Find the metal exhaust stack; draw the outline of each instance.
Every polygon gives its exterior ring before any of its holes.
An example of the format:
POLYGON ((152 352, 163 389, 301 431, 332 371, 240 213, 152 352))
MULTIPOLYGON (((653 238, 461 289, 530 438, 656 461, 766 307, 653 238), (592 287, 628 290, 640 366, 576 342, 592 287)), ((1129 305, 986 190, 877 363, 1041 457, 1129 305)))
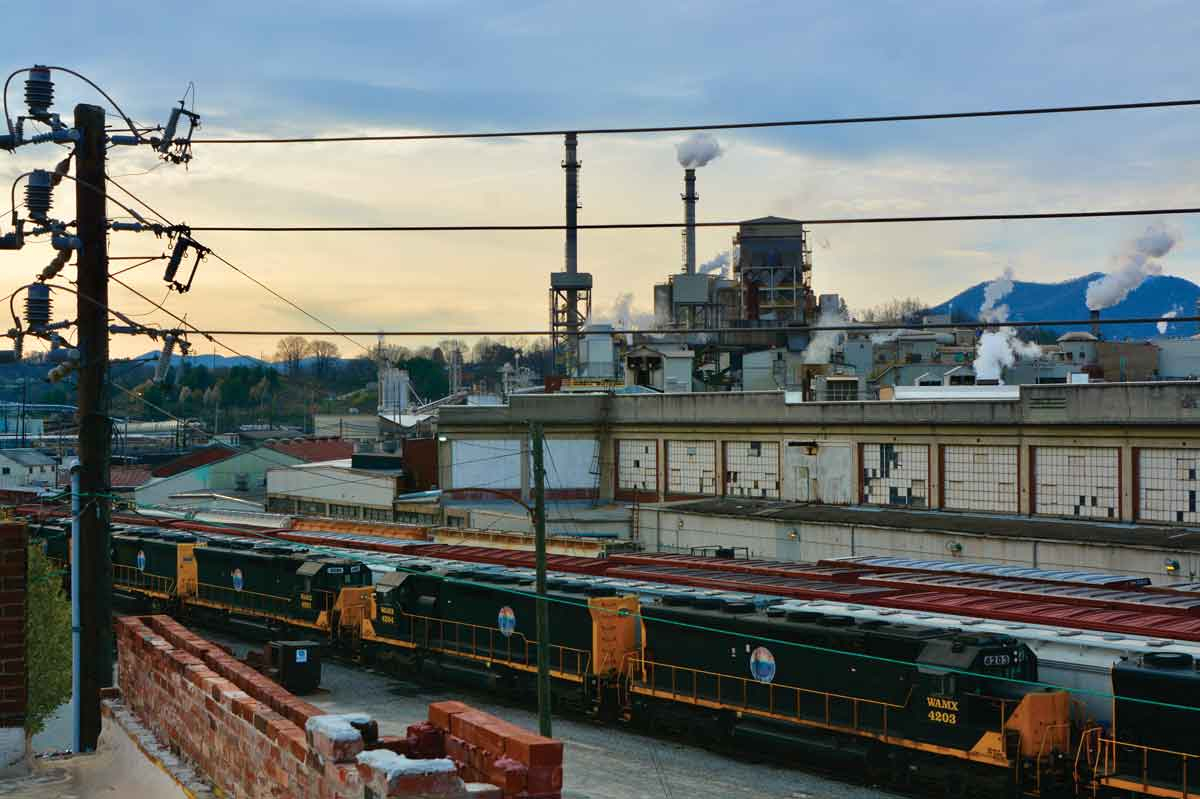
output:
POLYGON ((684 246, 685 252, 684 273, 690 275, 695 274, 696 266, 695 223, 695 209, 698 198, 695 188, 696 172, 694 168, 686 168, 684 176, 684 194, 680 195, 684 202, 685 214, 684 246))
POLYGON ((1100 314, 1100 310, 1090 310, 1091 328, 1092 334, 1099 340, 1101 337, 1101 325, 1099 324, 1100 314))

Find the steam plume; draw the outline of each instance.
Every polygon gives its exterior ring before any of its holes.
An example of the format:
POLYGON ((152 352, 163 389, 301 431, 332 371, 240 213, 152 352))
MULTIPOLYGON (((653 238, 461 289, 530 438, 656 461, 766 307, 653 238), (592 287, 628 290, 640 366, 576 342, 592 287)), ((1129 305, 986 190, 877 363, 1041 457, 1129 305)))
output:
MULTIPOLYGON (((1002 327, 982 334, 978 343, 973 367, 977 379, 1002 380, 1003 370, 1013 365, 1018 357, 1035 358, 1041 354, 1041 349, 1038 345, 1018 339, 1014 328, 1002 327)), ((1008 321, 1010 310, 1007 304, 999 304, 1014 288, 1014 275, 1011 267, 1006 267, 1001 275, 986 285, 984 292, 984 300, 979 312, 980 319, 989 322, 1003 322, 1008 321)))
POLYGON ((720 253, 710 260, 703 263, 697 269, 697 274, 708 274, 713 273, 722 275, 726 274, 730 261, 731 252, 727 250, 720 253))
POLYGON ((1011 266, 1005 268, 1001 276, 985 285, 984 300, 979 312, 979 317, 982 321, 993 322, 1000 322, 1007 321, 1010 310, 1007 305, 996 305, 1014 289, 1014 273, 1011 266))
POLYGON ((1170 323, 1165 320, 1174 318, 1179 315, 1180 309, 1177 305, 1165 313, 1157 324, 1157 332, 1161 335, 1166 335, 1170 323))
POLYGON ((723 152, 716 138, 710 134, 701 132, 692 135, 676 146, 678 162, 683 168, 695 168, 704 166, 719 156, 723 152))
MULTIPOLYGON (((829 363, 834 349, 844 334, 839 331, 818 331, 811 339, 803 354, 803 362, 807 364, 822 364, 829 363)), ((822 310, 818 320, 818 327, 846 325, 849 321, 845 313, 840 310, 822 310)))
POLYGON ((1161 225, 1152 225, 1140 236, 1127 244, 1123 253, 1118 256, 1116 269, 1087 286, 1086 303, 1090 310, 1103 310, 1121 302, 1149 276, 1162 274, 1162 267, 1155 259, 1162 258, 1174 248, 1179 240, 1178 234, 1168 230, 1161 225))
POLYGON ((660 319, 652 312, 639 310, 634 307, 634 293, 625 291, 617 296, 609 308, 593 313, 586 322, 585 326, 592 324, 610 324, 617 328, 637 330, 642 329, 652 329, 666 325, 664 320, 660 319))

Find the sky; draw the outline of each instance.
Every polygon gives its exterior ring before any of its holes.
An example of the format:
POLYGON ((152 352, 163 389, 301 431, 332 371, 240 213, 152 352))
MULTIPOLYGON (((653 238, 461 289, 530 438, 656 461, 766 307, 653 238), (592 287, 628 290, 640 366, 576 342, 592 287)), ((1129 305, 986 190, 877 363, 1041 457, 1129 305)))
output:
MULTIPOLYGON (((236 3, 214 0, 179 11, 124 2, 21 3, 5 11, 4 73, 39 62, 74 68, 98 83, 139 123, 161 123, 192 81, 204 136, 485 131, 754 121, 1200 98, 1200 17, 1189 2, 835 3, 500 3, 349 0, 345 2, 236 3)), ((1059 116, 722 132, 723 156, 698 172, 698 219, 746 219, 771 214, 796 218, 1195 206, 1200 107, 1059 116)), ((161 164, 144 148, 114 148, 108 173, 174 222, 203 225, 561 224, 563 217, 562 141, 556 137, 494 140, 261 146, 197 145, 189 167, 161 164)), ((563 267, 563 234, 555 232, 288 234, 205 233, 200 242, 340 330, 542 329, 547 326, 549 273, 563 267)), ((815 227, 813 285, 819 293, 840 293, 853 310, 912 295, 933 305, 1011 265, 1018 280, 1056 281, 1109 267, 1124 243, 1158 220, 1180 233, 1183 244, 1164 261, 1164 271, 1200 282, 1199 220, 1176 218, 815 227)), ((673 150, 684 133, 581 137, 582 223, 679 220, 682 179, 673 150)), ((168 293, 157 261, 121 278, 202 329, 319 329, 319 325, 210 257, 187 295, 168 293)), ((679 232, 668 230, 580 232, 580 269, 595 275, 594 306, 601 315, 625 291, 648 310, 652 284, 680 270, 679 232)), ((0 252, 8 292, 26 282, 53 257, 47 244, 31 244, 19 253, 0 252)), ((59 161, 60 148, 43 144, 0 155, 0 181, 59 161)), ((56 110, 68 118, 75 103, 105 101, 89 87, 60 72, 56 78, 56 110)), ((178 325, 115 283, 110 304, 148 324, 178 325)), ((164 248, 151 234, 119 233, 110 238, 110 255, 155 255, 164 248)), ((705 261, 730 246, 732 229, 700 229, 697 256, 705 261)), ((274 337, 221 336, 228 348, 255 356, 274 352, 274 337)), ((146 339, 120 336, 111 345, 116 356, 154 349, 146 339)), ((73 192, 65 185, 55 193, 55 211, 70 219, 73 192)), ((352 342, 329 335, 346 356, 361 354, 372 338, 352 342)), ((21 75, 7 94, 11 116, 21 108, 21 75)), ((72 316, 70 295, 58 295, 57 319, 72 316)))

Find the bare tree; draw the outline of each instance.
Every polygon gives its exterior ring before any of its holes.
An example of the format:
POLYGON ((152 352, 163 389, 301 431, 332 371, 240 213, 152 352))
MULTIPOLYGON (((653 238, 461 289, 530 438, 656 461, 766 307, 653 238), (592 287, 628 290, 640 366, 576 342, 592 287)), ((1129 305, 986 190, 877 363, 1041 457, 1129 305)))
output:
POLYGON ((301 336, 289 336, 278 340, 275 358, 276 362, 283 364, 289 375, 295 376, 299 373, 301 361, 309 351, 309 342, 301 336))
POLYGON ((315 340, 308 344, 308 354, 314 357, 313 370, 317 377, 322 378, 328 375, 332 370, 333 364, 339 356, 339 348, 334 343, 323 340, 315 340))
POLYGON ((900 299, 895 299, 870 308, 859 310, 854 315, 857 320, 863 322, 882 322, 903 321, 927 311, 929 306, 917 297, 911 297, 900 299))

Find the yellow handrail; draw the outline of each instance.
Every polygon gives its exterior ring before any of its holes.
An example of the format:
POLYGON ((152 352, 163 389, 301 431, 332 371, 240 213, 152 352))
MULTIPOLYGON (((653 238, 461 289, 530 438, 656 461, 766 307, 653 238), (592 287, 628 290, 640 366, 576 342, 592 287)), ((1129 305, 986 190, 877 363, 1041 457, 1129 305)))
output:
MULTIPOLYGON (((293 597, 268 594, 237 588, 200 582, 197 586, 197 595, 201 600, 214 601, 235 608, 253 610, 288 611, 292 609, 293 597)), ((306 593, 320 598, 320 603, 314 601, 311 610, 317 613, 327 612, 333 607, 333 594, 325 590, 314 590, 306 593)))
POLYGON ((1192 753, 1135 743, 1104 737, 1101 728, 1092 728, 1084 734, 1095 734, 1097 745, 1096 765, 1093 769, 1093 779, 1115 778, 1120 779, 1118 771, 1119 750, 1123 749, 1132 754, 1140 754, 1140 773, 1135 781, 1141 784, 1145 791, 1151 785, 1149 761, 1152 753, 1179 759, 1180 777, 1179 795, 1185 798, 1193 795, 1188 786, 1188 777, 1189 767, 1193 761, 1200 762, 1200 753, 1192 753))
MULTIPOLYGON (((907 701, 903 704, 896 704, 883 701, 850 696, 814 689, 809 689, 774 683, 766 683, 752 678, 702 670, 688 667, 665 664, 634 656, 629 659, 629 668, 631 678, 639 665, 643 668, 649 665, 651 672, 656 667, 660 666, 677 671, 683 671, 716 678, 740 681, 744 685, 743 694, 747 685, 755 685, 782 688, 821 697, 862 703, 895 709, 902 709, 907 705, 907 701)), ((653 683, 651 679, 645 682, 653 683)))
POLYGON ((169 577, 147 573, 135 567, 121 564, 113 564, 113 581, 115 585, 152 591, 169 596, 173 596, 175 592, 175 580, 169 577))
MULTIPOLYGON (((430 628, 436 624, 440 634, 436 637, 445 644, 453 642, 454 646, 453 652, 463 654, 462 630, 470 631, 470 649, 465 651, 478 658, 481 647, 480 636, 485 632, 487 636, 487 657, 497 659, 498 650, 511 662, 519 662, 527 665, 536 662, 536 649, 539 643, 516 631, 507 636, 497 627, 450 620, 410 613, 397 609, 399 616, 408 618, 414 622, 410 626, 411 642, 416 643, 416 621, 425 622, 425 645, 429 646, 430 628), (524 659, 518 661, 513 656, 515 642, 524 659), (448 625, 453 627, 453 639, 447 638, 446 629, 448 625), (497 635, 505 642, 502 648, 498 648, 497 635)), ((555 644, 550 645, 552 656, 557 649, 558 672, 581 676, 589 673, 591 665, 591 651, 555 644), (575 666, 573 670, 567 668, 571 665, 575 666)))

